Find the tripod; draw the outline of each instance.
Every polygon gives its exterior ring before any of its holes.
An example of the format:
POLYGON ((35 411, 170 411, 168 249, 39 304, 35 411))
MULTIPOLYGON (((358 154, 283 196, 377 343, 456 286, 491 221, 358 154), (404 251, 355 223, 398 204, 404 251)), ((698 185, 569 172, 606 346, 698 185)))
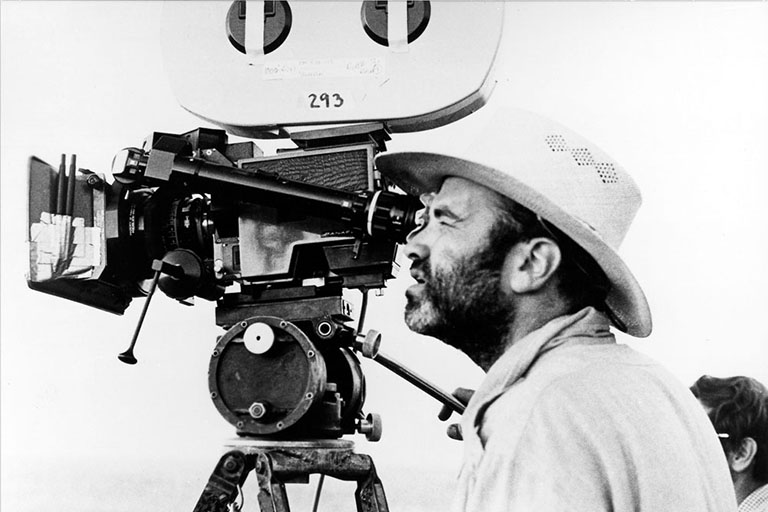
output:
POLYGON ((255 471, 258 481, 258 502, 261 512, 290 512, 284 483, 299 481, 307 482, 310 474, 317 473, 342 480, 357 481, 355 496, 357 512, 387 512, 388 508, 382 484, 376 473, 372 458, 367 455, 353 453, 354 442, 343 440, 280 441, 248 439, 231 446, 231 450, 224 454, 215 467, 193 512, 229 512, 250 471, 255 471))

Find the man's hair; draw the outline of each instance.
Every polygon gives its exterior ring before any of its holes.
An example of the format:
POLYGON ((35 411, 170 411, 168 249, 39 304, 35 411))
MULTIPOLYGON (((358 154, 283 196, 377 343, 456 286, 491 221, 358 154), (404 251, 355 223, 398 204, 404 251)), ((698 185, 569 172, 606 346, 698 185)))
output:
POLYGON ((753 477, 760 482, 768 482, 768 391, 765 386, 755 379, 743 376, 720 378, 704 375, 698 379, 690 389, 703 405, 709 409, 709 416, 717 433, 729 435, 722 440, 726 451, 736 451, 745 437, 750 437, 755 440, 758 447, 754 463, 753 477))
POLYGON ((559 290, 567 299, 571 305, 571 312, 575 312, 585 307, 590 306, 610 314, 605 302, 610 286, 610 282, 601 268, 588 253, 555 226, 515 201, 505 196, 500 195, 500 213, 497 218, 497 228, 493 231, 500 239, 493 242, 500 242, 500 249, 506 251, 515 243, 542 237, 551 239, 559 246, 561 253, 561 263, 556 272, 559 280, 559 290))

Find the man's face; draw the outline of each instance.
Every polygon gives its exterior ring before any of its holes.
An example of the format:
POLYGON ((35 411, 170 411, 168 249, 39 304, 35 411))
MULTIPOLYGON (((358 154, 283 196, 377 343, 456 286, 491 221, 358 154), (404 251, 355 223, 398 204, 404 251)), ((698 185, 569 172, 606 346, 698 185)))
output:
POLYGON ((508 294, 503 291, 501 273, 508 248, 494 246, 494 235, 498 225, 498 196, 490 189, 460 178, 447 178, 438 193, 426 198, 425 225, 410 235, 405 251, 412 261, 411 276, 418 281, 407 290, 406 323, 415 332, 436 337, 463 351, 484 368, 500 355, 504 335, 512 318, 513 308, 508 294))

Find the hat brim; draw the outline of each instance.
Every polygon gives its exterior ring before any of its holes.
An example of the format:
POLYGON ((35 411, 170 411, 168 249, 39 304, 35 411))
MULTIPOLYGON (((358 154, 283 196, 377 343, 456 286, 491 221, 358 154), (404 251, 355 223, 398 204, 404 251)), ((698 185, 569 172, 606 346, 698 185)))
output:
POLYGON ((635 337, 647 337, 653 331, 650 309, 641 287, 629 269, 613 248, 603 240, 597 232, 585 223, 567 213, 550 200, 513 176, 477 162, 441 154, 422 152, 394 152, 380 154, 376 159, 376 168, 396 185, 409 194, 418 195, 425 192, 437 191, 446 177, 458 177, 473 181, 510 198, 541 216, 556 226, 590 254, 604 271, 612 286, 605 303, 618 321, 613 322, 617 328, 635 337))

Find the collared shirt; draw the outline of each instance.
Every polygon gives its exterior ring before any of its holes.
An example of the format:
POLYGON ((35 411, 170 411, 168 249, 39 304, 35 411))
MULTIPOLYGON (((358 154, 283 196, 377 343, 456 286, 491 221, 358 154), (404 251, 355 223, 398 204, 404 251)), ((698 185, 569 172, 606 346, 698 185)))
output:
POLYGON ((768 483, 756 489, 739 504, 738 512, 768 512, 768 483))
POLYGON ((736 501, 725 457, 709 420, 691 392, 655 362, 628 347, 616 343, 607 318, 591 307, 573 315, 557 318, 513 344, 492 367, 468 405, 462 420, 465 454, 453 510, 478 512, 513 511, 629 511, 724 512, 736 510, 736 501))

